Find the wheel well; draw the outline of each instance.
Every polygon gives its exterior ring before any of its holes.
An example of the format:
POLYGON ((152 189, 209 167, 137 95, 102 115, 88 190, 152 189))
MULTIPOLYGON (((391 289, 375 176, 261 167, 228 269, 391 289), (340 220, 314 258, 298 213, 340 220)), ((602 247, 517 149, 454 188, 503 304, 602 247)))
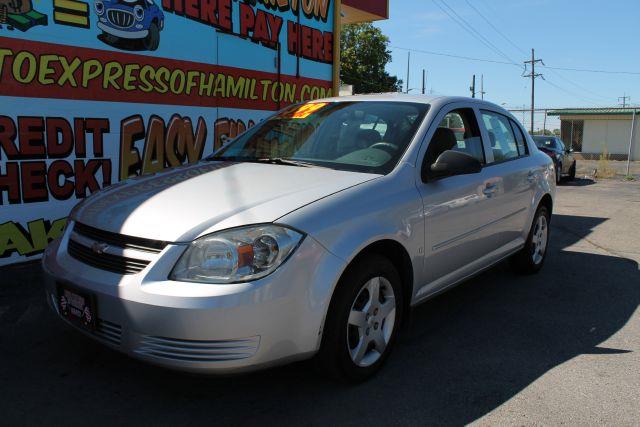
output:
POLYGON ((402 281, 404 306, 407 310, 410 306, 413 293, 413 268, 410 256, 404 246, 396 241, 392 240, 382 240, 371 244, 363 249, 351 262, 350 265, 354 264, 360 259, 374 253, 384 256, 390 260, 398 272, 402 281))
POLYGON ((553 206, 553 202, 551 197, 549 194, 545 194, 542 198, 539 204, 539 206, 545 206, 549 212, 549 216, 550 215, 552 214, 553 206))

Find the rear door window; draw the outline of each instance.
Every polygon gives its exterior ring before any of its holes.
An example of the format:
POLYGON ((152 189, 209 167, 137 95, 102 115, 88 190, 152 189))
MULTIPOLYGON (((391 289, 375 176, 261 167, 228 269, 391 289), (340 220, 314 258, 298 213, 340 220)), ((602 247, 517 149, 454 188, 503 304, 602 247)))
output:
POLYGON ((493 153, 494 163, 515 159, 519 157, 517 142, 510 123, 510 119, 501 114, 483 110, 481 113, 483 122, 488 133, 490 146, 493 153))
POLYGON ((524 156, 529 154, 527 145, 525 137, 520 127, 517 123, 512 120, 510 120, 511 127, 515 135, 518 152, 519 156, 524 156))

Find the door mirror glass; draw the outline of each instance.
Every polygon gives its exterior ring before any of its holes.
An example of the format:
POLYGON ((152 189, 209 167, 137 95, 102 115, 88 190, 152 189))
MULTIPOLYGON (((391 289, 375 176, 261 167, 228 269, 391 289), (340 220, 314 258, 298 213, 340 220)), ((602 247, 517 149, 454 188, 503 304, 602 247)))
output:
POLYGON ((447 150, 441 154, 433 164, 429 166, 429 171, 423 171, 423 178, 432 179, 438 179, 458 175, 462 175, 479 173, 482 169, 482 164, 474 157, 466 153, 451 150, 447 150))

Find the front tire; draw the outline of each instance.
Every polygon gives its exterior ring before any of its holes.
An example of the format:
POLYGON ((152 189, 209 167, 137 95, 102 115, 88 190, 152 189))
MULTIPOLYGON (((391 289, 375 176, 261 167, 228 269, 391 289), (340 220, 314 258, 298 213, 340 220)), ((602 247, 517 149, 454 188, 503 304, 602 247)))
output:
POLYGON ((548 246, 550 229, 549 230, 550 218, 549 211, 546 206, 541 205, 538 209, 535 215, 527 240, 523 249, 511 258, 511 263, 515 271, 522 274, 536 274, 542 267, 545 261, 548 246))
POLYGON ((386 258, 377 254, 373 254, 359 260, 345 272, 338 285, 332 299, 326 321, 320 350, 315 360, 321 371, 327 373, 336 379, 354 382, 361 382, 371 377, 381 368, 395 345, 403 317, 403 296, 401 279, 393 264, 386 258))
POLYGON ((562 173, 562 164, 558 163, 556 165, 556 178, 555 176, 556 181, 556 185, 559 185, 561 181, 562 173))

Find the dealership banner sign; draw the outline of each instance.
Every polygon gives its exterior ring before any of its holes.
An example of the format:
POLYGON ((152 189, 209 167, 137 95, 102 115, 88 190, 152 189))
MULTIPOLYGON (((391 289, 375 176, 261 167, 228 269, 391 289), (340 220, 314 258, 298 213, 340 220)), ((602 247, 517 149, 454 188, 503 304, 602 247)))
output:
POLYGON ((0 0, 0 266, 33 259, 41 255, 48 243, 62 233, 70 209, 82 199, 117 181, 198 161, 272 113, 288 105, 331 95, 333 62, 334 0, 0 0))

